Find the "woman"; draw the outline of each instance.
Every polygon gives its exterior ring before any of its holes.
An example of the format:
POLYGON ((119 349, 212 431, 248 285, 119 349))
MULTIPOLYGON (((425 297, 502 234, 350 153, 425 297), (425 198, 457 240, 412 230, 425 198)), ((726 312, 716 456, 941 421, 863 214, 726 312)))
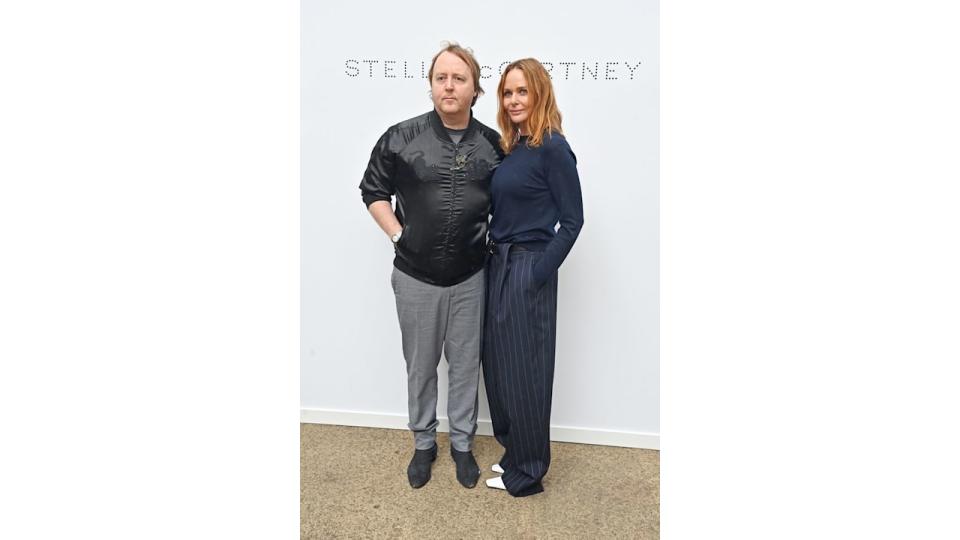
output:
POLYGON ((550 413, 554 367, 558 269, 572 247, 583 224, 581 193, 575 157, 561 131, 561 120, 548 73, 536 59, 527 58, 508 65, 498 85, 499 106, 498 121, 502 135, 500 142, 506 156, 495 172, 491 184, 490 256, 487 268, 487 296, 483 348, 483 373, 495 436, 506 452, 493 470, 503 475, 486 481, 488 486, 507 490, 512 496, 526 496, 544 491, 541 481, 550 463, 550 413))

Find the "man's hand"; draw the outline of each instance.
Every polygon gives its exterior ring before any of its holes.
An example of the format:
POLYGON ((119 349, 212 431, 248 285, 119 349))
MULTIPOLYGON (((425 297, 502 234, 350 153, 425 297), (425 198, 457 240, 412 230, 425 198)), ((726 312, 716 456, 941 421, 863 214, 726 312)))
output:
POLYGON ((397 233, 402 231, 403 228, 397 220, 390 202, 386 201, 375 201, 367 208, 379 226, 386 234, 390 238, 397 233))

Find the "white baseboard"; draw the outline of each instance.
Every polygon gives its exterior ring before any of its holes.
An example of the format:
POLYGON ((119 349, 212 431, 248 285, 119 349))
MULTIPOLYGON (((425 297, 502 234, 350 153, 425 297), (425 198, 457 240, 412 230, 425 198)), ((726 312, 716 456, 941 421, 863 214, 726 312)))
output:
MULTIPOLYGON (((590 428, 551 425, 551 441, 660 450, 659 434, 605 430, 590 428)), ((404 415, 305 408, 301 410, 301 423, 327 424, 407 430, 408 417, 404 415)), ((482 419, 478 420, 478 435, 493 435, 490 419, 482 419)), ((447 418, 438 416, 438 432, 450 432, 447 418)))

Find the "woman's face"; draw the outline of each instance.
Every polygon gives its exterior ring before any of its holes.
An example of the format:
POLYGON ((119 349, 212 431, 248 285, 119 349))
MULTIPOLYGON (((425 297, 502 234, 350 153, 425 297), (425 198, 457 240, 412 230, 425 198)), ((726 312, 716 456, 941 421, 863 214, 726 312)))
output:
POLYGON ((529 94, 525 77, 523 72, 519 69, 512 69, 505 76, 505 80, 502 97, 502 106, 506 111, 512 123, 520 128, 522 134, 526 134, 526 121, 529 116, 529 111, 533 104, 533 100, 529 98, 529 94))

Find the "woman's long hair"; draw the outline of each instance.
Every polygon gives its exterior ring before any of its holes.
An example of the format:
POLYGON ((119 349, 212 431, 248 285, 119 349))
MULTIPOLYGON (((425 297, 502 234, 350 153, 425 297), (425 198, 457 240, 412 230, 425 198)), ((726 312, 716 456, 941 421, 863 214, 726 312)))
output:
POLYGON ((517 68, 523 73, 527 83, 529 116, 526 121, 527 130, 531 134, 526 144, 531 147, 541 146, 544 137, 554 132, 562 134, 561 115, 557 106, 549 74, 539 61, 533 58, 526 58, 514 62, 508 65, 502 75, 497 89, 498 107, 497 121, 501 131, 500 145, 506 154, 513 150, 519 139, 519 126, 512 122, 503 103, 503 91, 507 74, 517 68))

